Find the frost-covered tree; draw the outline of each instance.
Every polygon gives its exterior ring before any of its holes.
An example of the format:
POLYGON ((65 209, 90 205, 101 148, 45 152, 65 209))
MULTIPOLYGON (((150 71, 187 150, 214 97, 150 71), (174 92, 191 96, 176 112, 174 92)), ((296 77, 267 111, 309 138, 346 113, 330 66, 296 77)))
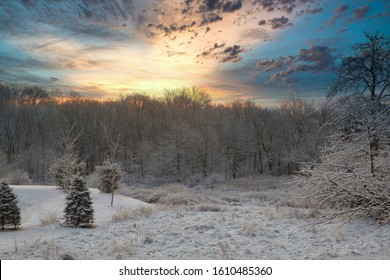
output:
POLYGON ((66 198, 66 206, 64 210, 64 215, 65 223, 72 226, 79 227, 88 227, 92 225, 94 221, 94 210, 92 204, 93 204, 90 196, 90 192, 86 186, 86 182, 83 176, 74 176, 72 182, 72 187, 69 192, 66 198))
POLYGON ((83 162, 79 163, 77 159, 74 155, 70 153, 66 153, 61 157, 56 160, 49 168, 49 174, 53 177, 57 184, 59 188, 63 190, 64 192, 68 192, 71 186, 73 176, 78 174, 83 175, 85 171, 85 165, 83 162))
POLYGON ((337 72, 338 78, 331 88, 328 97, 344 92, 348 96, 337 100, 339 115, 334 123, 339 132, 333 136, 329 144, 324 150, 320 161, 306 166, 297 181, 308 188, 308 192, 317 204, 316 210, 319 210, 325 206, 329 206, 333 211, 324 213, 327 219, 338 217, 372 217, 382 224, 390 222, 390 157, 390 107, 386 100, 389 96, 390 82, 390 42, 382 35, 365 33, 368 42, 353 45, 354 55, 344 58, 337 72))
POLYGON ((12 226, 15 228, 21 224, 21 218, 20 209, 17 204, 17 197, 10 186, 6 181, 0 181, 0 217, 1 229, 3 229, 7 226, 12 226))
POLYGON ((296 181, 307 187, 309 195, 316 203, 316 210, 320 210, 326 205, 334 210, 326 213, 323 217, 327 219, 338 217, 348 218, 357 217, 372 217, 382 224, 390 222, 390 111, 390 106, 385 103, 379 103, 370 97, 360 96, 356 98, 350 98, 342 104, 342 117, 338 119, 340 132, 332 137, 329 145, 324 148, 320 162, 309 164, 304 168, 296 181))
POLYGON ((98 166, 96 169, 100 179, 99 189, 103 192, 112 194, 111 205, 112 207, 113 203, 114 192, 119 186, 119 182, 123 175, 122 167, 121 167, 120 163, 109 161, 111 160, 105 160, 102 166, 98 166))

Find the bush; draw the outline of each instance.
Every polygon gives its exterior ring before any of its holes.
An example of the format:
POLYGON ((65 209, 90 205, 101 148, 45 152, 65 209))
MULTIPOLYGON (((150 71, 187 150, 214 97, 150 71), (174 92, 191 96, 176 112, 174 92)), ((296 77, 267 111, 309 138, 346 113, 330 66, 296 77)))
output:
POLYGON ((7 177, 9 184, 14 185, 28 185, 32 184, 32 181, 29 176, 27 172, 18 169, 9 173, 8 173, 7 177))
POLYGON ((340 142, 329 147, 325 150, 320 163, 309 164, 301 171, 301 175, 295 178, 296 183, 304 187, 304 192, 310 195, 305 199, 310 199, 315 206, 313 212, 320 212, 325 208, 331 208, 333 211, 325 211, 319 217, 325 220, 330 220, 337 217, 348 219, 355 217, 372 217, 380 224, 390 223, 390 189, 389 185, 390 179, 389 152, 389 148, 378 152, 375 163, 376 168, 375 177, 371 172, 371 165, 367 155, 359 142, 355 143, 344 143, 340 142))

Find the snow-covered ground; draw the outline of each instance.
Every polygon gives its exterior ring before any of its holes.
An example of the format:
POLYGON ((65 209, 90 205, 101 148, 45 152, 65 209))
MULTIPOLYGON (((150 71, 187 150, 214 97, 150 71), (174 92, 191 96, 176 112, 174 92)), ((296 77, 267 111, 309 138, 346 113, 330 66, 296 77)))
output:
POLYGON ((97 189, 90 189, 95 211, 95 223, 93 228, 79 228, 61 227, 59 223, 65 204, 65 195, 54 186, 12 186, 17 194, 22 216, 22 224, 19 231, 11 230, 0 231, 0 259, 62 259, 66 258, 81 259, 390 259, 390 225, 378 227, 375 222, 368 220, 358 220, 346 223, 335 221, 329 224, 315 224, 315 220, 306 218, 308 211, 304 202, 298 202, 299 190, 287 183, 287 179, 266 178, 240 179, 219 184, 213 187, 197 186, 191 189, 181 185, 163 186, 159 188, 130 188, 121 192, 127 195, 115 195, 113 208, 110 204, 112 195, 100 193, 97 189), (149 204, 128 196, 155 203, 149 204))

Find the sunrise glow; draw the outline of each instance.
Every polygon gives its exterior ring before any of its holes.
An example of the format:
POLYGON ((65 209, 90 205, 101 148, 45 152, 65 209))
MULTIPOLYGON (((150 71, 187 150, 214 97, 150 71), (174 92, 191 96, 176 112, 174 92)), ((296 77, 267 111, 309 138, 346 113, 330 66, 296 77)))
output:
POLYGON ((363 31, 390 32, 384 28, 389 21, 389 4, 385 1, 290 1, 236 1, 217 0, 187 1, 109 1, 83 2, 79 5, 73 5, 71 1, 50 1, 31 2, 5 0, 0 3, 0 20, 1 26, 0 55, 2 59, 0 81, 4 83, 30 84, 65 92, 72 90, 89 97, 116 98, 122 94, 137 92, 155 95, 161 94, 166 89, 196 86, 207 90, 215 100, 229 100, 233 98, 274 99, 297 95, 316 98, 324 95, 338 60, 349 51, 350 46, 364 36, 363 31))

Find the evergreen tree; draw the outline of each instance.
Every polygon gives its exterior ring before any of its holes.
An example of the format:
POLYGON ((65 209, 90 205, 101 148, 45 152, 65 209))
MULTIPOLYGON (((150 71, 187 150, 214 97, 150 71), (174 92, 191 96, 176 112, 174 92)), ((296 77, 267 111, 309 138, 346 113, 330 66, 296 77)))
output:
POLYGON ((94 210, 92 206, 92 200, 91 202, 90 192, 87 188, 85 179, 81 176, 75 176, 73 179, 72 186, 66 198, 66 206, 64 210, 64 217, 66 224, 77 227, 87 227, 92 225, 94 220, 94 210))
POLYGON ((11 225, 15 228, 21 224, 21 218, 20 209, 17 205, 17 197, 10 186, 6 181, 0 181, 0 217, 1 229, 4 229, 6 226, 11 225))

